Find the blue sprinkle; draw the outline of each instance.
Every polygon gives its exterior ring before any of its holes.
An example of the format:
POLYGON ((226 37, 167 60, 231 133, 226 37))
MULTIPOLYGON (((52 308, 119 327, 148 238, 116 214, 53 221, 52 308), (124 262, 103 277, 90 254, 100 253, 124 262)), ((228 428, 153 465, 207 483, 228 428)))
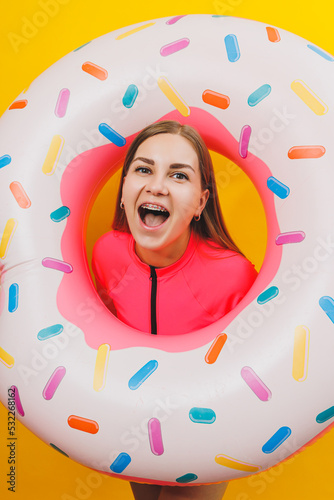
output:
POLYGON ((111 465, 110 468, 112 472, 117 473, 122 473, 126 467, 130 464, 131 460, 131 457, 126 453, 120 453, 118 456, 111 465))
POLYGON ((132 376, 128 383, 129 388, 132 390, 136 390, 157 368, 159 363, 155 360, 151 360, 140 369, 136 374, 132 376))
POLYGON ((69 216, 70 214, 70 210, 69 208, 65 206, 61 206, 61 207, 52 212, 50 215, 51 220, 55 222, 59 222, 63 220, 69 216))
POLYGON ((332 322, 334 323, 334 299, 328 296, 324 296, 320 298, 319 303, 320 306, 327 315, 332 322))
POLYGON ((130 108, 133 106, 138 95, 138 88, 136 85, 132 84, 130 85, 129 85, 123 97, 122 102, 125 107, 130 108))
POLYGON ((268 454, 274 452, 291 434, 291 429, 288 427, 282 427, 263 445, 262 449, 263 453, 264 453, 268 454))
POLYGON ((248 98, 248 102, 249 106, 253 106, 252 107, 256 105, 269 95, 271 91, 271 86, 268 84, 264 84, 252 93, 248 98))
POLYGON ((240 51, 237 38, 235 34, 231 34, 226 36, 224 40, 227 52, 228 60, 231 62, 236 62, 240 57, 240 51))
POLYGON ((198 479, 198 477, 197 475, 192 473, 188 473, 176 479, 176 482, 181 483, 189 483, 198 479))
POLYGON ((13 283, 9 288, 8 297, 8 311, 12 313, 16 311, 18 307, 19 295, 19 286, 17 283, 13 283))
POLYGON ((191 420, 195 423, 211 424, 215 422, 216 418, 216 414, 215 413, 212 409, 206 408, 201 408, 195 407, 190 410, 189 415, 190 420, 191 420))
POLYGON ((328 61, 332 62, 334 61, 334 57, 329 54, 329 53, 318 47, 314 45, 310 44, 308 44, 307 47, 322 57, 328 61))
POLYGON ((290 193, 290 188, 284 184, 274 177, 270 176, 267 180, 267 185, 270 190, 280 198, 283 199, 287 198, 287 197, 290 193))
POLYGON ((37 336, 38 340, 43 341, 60 334, 63 330, 63 326, 60 324, 56 324, 51 326, 44 329, 40 330, 37 336))
POLYGON ((320 413, 316 418, 317 423, 321 424, 334 417, 334 405, 326 410, 320 413))
POLYGON ((119 134, 114 130, 107 124, 105 123, 101 123, 98 128, 101 134, 117 146, 120 147, 125 146, 126 142, 125 138, 119 134))
POLYGON ((4 155, 0 157, 0 168, 2 168, 8 165, 11 161, 12 160, 10 155, 4 155))
POLYGON ((257 299, 258 304, 262 305, 269 301, 278 295, 279 291, 279 290, 276 286, 272 286, 260 294, 257 299))
POLYGON ((50 443, 50 446, 56 450, 57 451, 64 455, 64 456, 69 457, 69 455, 67 454, 62 450, 52 443, 50 443))
POLYGON ((73 52, 75 52, 79 50, 84 47, 90 43, 92 42, 90 41, 86 43, 73 50, 73 52))

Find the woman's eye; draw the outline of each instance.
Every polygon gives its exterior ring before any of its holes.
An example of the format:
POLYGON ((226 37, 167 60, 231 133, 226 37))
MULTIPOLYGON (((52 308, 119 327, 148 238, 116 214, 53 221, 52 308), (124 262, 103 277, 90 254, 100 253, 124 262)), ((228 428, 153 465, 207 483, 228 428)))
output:
POLYGON ((175 176, 176 179, 182 180, 186 179, 187 181, 188 177, 186 174, 185 174, 181 172, 177 172, 172 175, 175 176))
POLYGON ((138 167, 134 170, 137 172, 144 173, 149 173, 150 171, 150 169, 146 167, 138 167))

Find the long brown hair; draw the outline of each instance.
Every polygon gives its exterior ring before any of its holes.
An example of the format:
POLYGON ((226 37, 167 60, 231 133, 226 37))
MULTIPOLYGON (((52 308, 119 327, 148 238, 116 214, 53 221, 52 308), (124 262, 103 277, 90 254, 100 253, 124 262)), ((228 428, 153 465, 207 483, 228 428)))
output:
POLYGON ((135 138, 129 148, 125 159, 117 197, 115 214, 112 226, 113 229, 124 232, 130 232, 125 213, 120 207, 122 194, 123 180, 127 173, 139 146, 147 139, 155 135, 165 133, 180 135, 188 140, 192 145, 198 156, 201 179, 202 191, 208 189, 210 194, 199 221, 192 220, 190 225, 192 230, 209 244, 210 240, 222 247, 241 253, 229 234, 224 222, 220 206, 212 162, 210 154, 203 140, 197 131, 192 127, 188 125, 182 125, 175 121, 161 121, 148 126, 141 131, 135 138))

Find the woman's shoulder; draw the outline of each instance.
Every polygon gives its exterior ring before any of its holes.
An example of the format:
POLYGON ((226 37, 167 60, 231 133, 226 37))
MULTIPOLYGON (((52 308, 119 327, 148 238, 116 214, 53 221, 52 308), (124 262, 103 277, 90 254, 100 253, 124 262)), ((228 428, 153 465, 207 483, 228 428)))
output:
POLYGON ((211 314, 213 318, 217 319, 223 316, 233 309, 246 294, 252 286, 257 276, 257 272, 254 266, 246 257, 235 251, 223 248, 216 244, 210 243, 202 240, 198 244, 192 263, 186 271, 185 279, 194 296, 204 309, 211 314))
POLYGON ((128 254, 127 250, 129 246, 131 235, 128 233, 112 230, 102 235, 97 241, 94 246, 93 251, 93 258, 92 258, 94 265, 99 264, 103 266, 107 262, 109 263, 115 261, 116 258, 119 263, 119 259, 122 258, 128 254))
POLYGON ((215 261, 222 261, 227 259, 236 258, 238 261, 243 259, 248 260, 236 251, 225 248, 220 245, 216 242, 212 240, 206 240, 197 236, 196 243, 197 253, 204 258, 215 261))
POLYGON ((236 251, 224 248, 212 241, 207 241, 199 239, 197 247, 197 265, 203 268, 206 283, 214 281, 216 285, 220 277, 224 282, 229 281, 232 288, 236 287, 249 288, 256 278, 258 274, 253 264, 245 257, 236 251))
POLYGON ((129 243, 131 236, 129 233, 111 230, 100 237, 96 242, 94 246, 94 251, 99 251, 108 249, 109 250, 123 248, 129 243))

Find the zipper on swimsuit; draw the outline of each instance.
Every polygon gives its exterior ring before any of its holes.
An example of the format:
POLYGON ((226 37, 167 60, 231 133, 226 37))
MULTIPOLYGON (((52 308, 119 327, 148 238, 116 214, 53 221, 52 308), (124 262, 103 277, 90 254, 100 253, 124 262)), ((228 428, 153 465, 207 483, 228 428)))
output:
POLYGON ((150 266, 151 273, 150 278, 152 282, 151 291, 151 334, 153 334, 157 335, 157 329, 156 308, 157 286, 157 278, 156 271, 154 266, 150 266))

